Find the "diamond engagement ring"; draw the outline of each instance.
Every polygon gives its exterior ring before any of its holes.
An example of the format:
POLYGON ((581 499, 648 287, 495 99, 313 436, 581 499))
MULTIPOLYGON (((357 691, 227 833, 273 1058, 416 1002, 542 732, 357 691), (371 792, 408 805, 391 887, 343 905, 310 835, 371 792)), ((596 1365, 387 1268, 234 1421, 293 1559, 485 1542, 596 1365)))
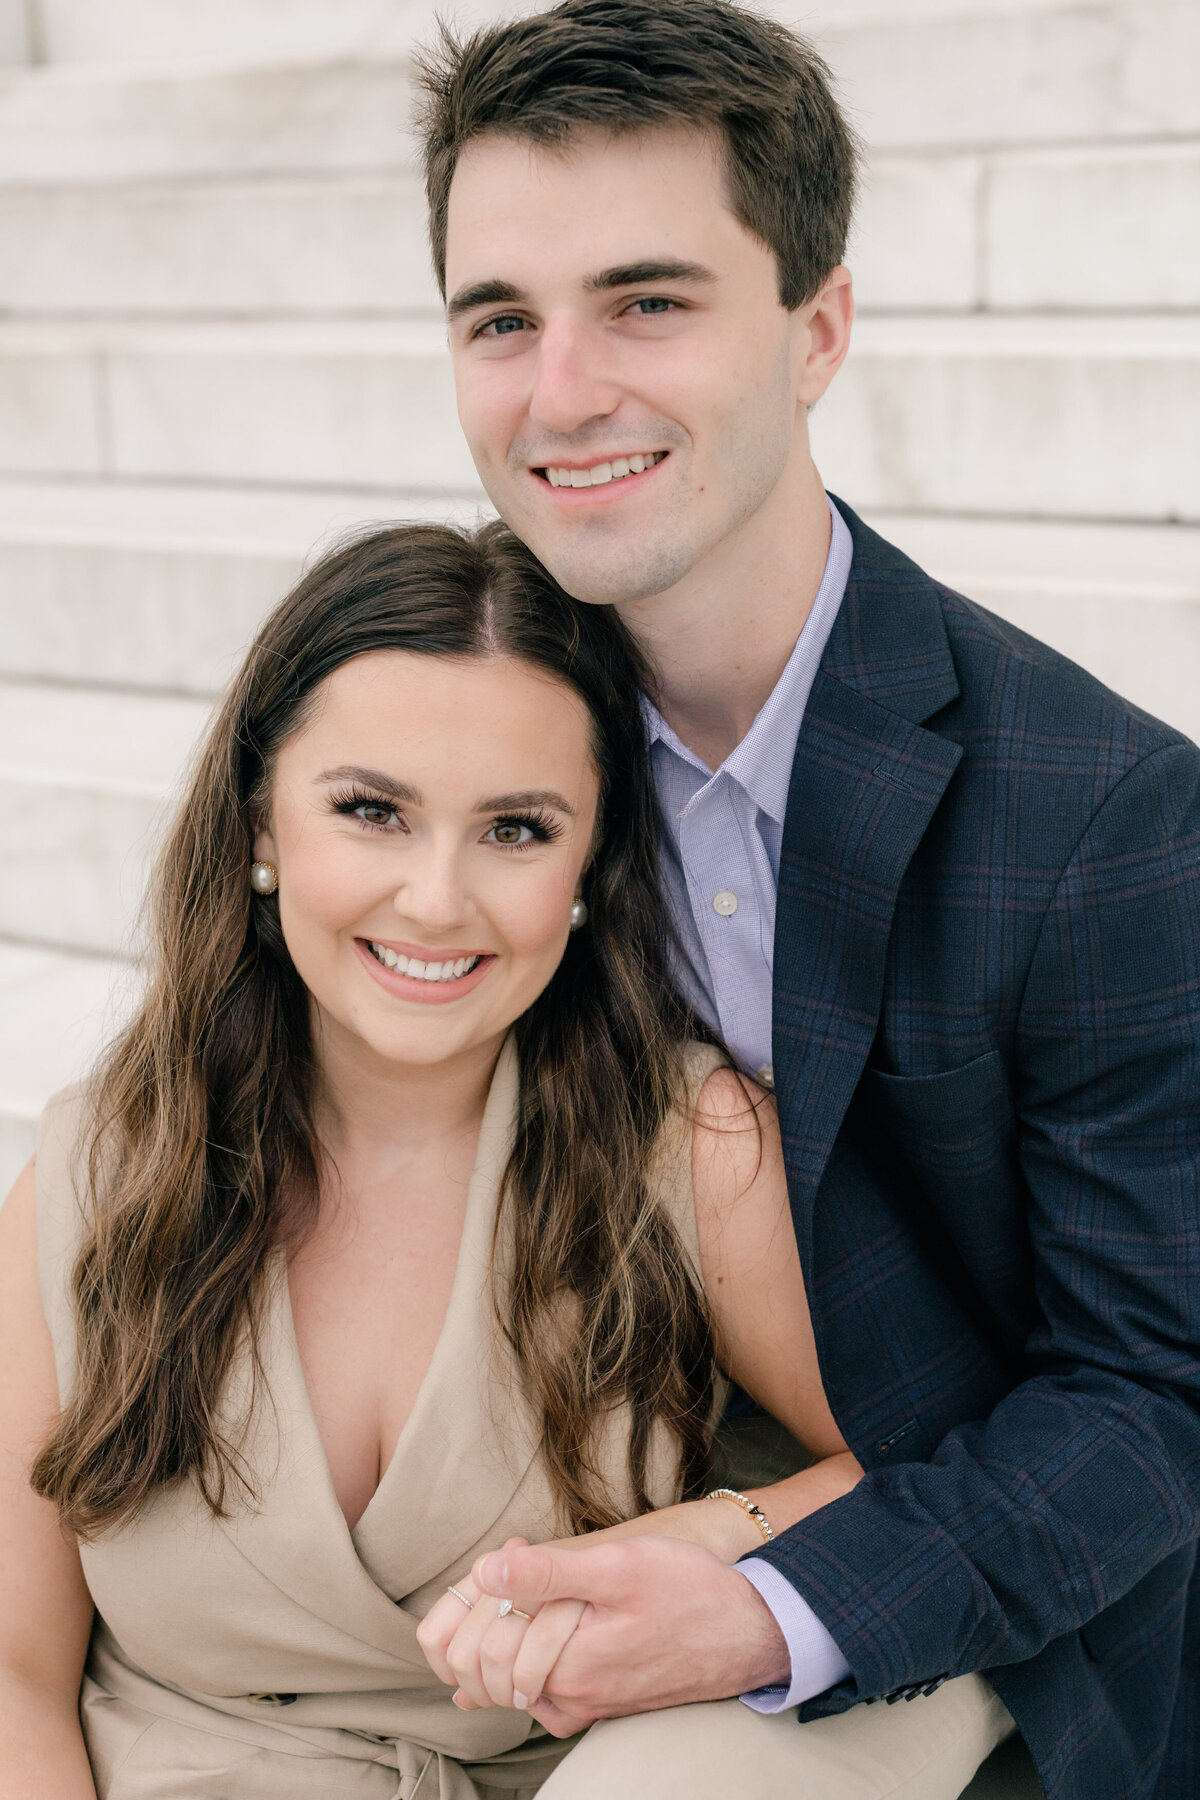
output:
POLYGON ((528 1622, 532 1622, 532 1616, 516 1607, 511 1599, 506 1598, 500 1601, 498 1617, 504 1618, 512 1614, 528 1622))

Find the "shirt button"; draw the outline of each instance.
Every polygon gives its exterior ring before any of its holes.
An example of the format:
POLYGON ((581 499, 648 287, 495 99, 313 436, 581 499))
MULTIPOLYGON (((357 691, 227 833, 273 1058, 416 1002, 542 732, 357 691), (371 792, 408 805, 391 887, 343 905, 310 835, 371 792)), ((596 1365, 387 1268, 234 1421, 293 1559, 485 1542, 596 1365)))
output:
POLYGON ((755 1072, 756 1079, 764 1088, 772 1089, 774 1085, 773 1067, 769 1064, 763 1064, 755 1072))
POLYGON ((730 916, 736 912, 739 903, 736 895, 730 891, 722 890, 715 895, 712 902, 713 909, 721 916, 726 917, 730 916))

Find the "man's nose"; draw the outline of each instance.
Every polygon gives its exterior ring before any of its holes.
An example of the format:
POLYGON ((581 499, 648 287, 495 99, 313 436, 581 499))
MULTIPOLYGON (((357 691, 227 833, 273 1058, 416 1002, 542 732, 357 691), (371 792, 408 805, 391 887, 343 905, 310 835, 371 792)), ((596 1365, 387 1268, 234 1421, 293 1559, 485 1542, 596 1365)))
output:
POLYGON ((606 344, 603 333, 579 321, 560 318, 545 321, 537 351, 537 360, 529 406, 531 422, 546 431, 564 434, 576 432, 592 420, 610 416, 619 405, 623 392, 617 379, 612 348, 606 344))

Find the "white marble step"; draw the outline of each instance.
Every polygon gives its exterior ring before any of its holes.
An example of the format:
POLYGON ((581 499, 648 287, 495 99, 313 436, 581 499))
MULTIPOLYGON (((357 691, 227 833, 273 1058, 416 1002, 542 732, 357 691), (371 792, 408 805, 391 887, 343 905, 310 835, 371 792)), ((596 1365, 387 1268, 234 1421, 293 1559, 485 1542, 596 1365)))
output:
POLYGON ((101 184, 106 182, 384 171, 413 167, 413 146, 408 130, 412 101, 407 58, 384 58, 198 70, 137 70, 124 67, 60 66, 0 69, 0 184, 101 184))
MULTIPOLYGON (((1055 143, 1193 133, 1200 129, 1200 86, 1194 78, 1200 54, 1200 10, 1192 0, 1058 0, 948 0, 922 7, 866 0, 860 6, 822 4, 818 41, 837 78, 839 91, 866 142, 879 147, 1055 143)), ((775 7, 806 28, 799 6, 775 7)))
POLYGON ((969 153, 875 153, 869 163, 848 255, 860 308, 865 312, 919 309, 1094 312, 1124 310, 1166 311, 1200 306, 1200 230, 1188 230, 1182 222, 1200 218, 1200 143, 1161 142, 969 153))
POLYGON ((131 965, 103 957, 88 957, 0 940, 0 1203, 34 1149, 38 1116, 50 1095, 86 1073, 137 999, 137 975, 131 965))
MULTIPOLYGON (((391 496, 384 507, 376 494, 158 487, 141 484, 0 482, 0 591, 13 598, 0 639, 0 676, 208 694, 216 690, 269 607, 284 594, 308 558, 349 530, 406 518, 474 523, 488 512, 481 499, 391 496)), ((1061 649, 1132 699, 1196 737, 1200 731, 1200 527, 925 516, 876 511, 869 520, 935 576, 1061 649)))
POLYGON ((0 842, 5 848, 0 874, 0 936, 85 952, 128 953, 134 947, 133 927, 166 801, 208 717, 208 704, 192 699, 0 681, 0 842))
MULTIPOLYGON (((164 0, 37 0, 35 50, 43 61, 189 68, 393 54, 430 33, 439 8, 435 0, 202 0, 164 5, 164 0)), ((456 0, 454 18, 467 26, 513 11, 500 0, 456 0)))
POLYGON ((317 180, 280 177, 264 180, 0 189, 0 309, 11 314, 331 314, 442 315, 429 260, 423 190, 415 174, 350 174, 317 180))
POLYGON ((0 637, 0 675, 206 694, 217 691, 267 611, 297 579, 306 561, 354 529, 404 520, 476 523, 483 515, 482 500, 369 493, 156 486, 143 484, 0 482, 0 593, 13 597, 0 637))
POLYGON ((359 322, 186 325, 81 321, 61 324, 0 324, 0 472, 359 487, 424 491, 474 491, 476 478, 456 421, 443 328, 438 324, 385 325, 359 322))
MULTIPOLYGON (((332 175, 141 181, 134 183, 0 186, 0 309, 15 314, 353 315, 440 315, 441 305, 428 260, 423 186, 412 172, 342 172, 332 175)), ((1200 216, 1200 145, 1166 143, 979 154, 877 155, 871 163, 849 256, 861 305, 866 311, 1008 309, 1169 309, 1200 305, 1200 234, 1180 231, 1180 221, 1200 216)))
MULTIPOLYGON (((477 481, 456 420, 442 327, 357 321, 194 324, 82 322, 0 323, 0 474, 349 487, 419 494, 474 493, 477 481)), ((978 316, 863 317, 849 361, 813 418, 814 440, 825 478, 867 507, 956 513, 1199 521, 1200 317, 978 316)))
POLYGON ((1093 316, 865 317, 859 321, 849 359, 811 420, 818 461, 829 486, 854 494, 865 509, 1136 521, 1200 521, 1200 318, 1135 315, 1093 316))
MULTIPOLYGON (((1045 141, 1195 131, 1200 120, 1200 92, 1193 77, 1200 44, 1200 17, 1192 0, 951 0, 821 0, 813 7, 777 0, 768 9, 817 38, 868 141, 878 145, 1045 141)), ((230 67, 391 58, 429 36, 434 0, 226 0, 167 7, 159 0, 39 0, 37 53, 42 61, 72 74, 126 77, 134 66, 152 75, 223 72, 230 67)), ((156 117, 156 103, 135 102, 100 161, 120 156, 119 144, 156 117)), ((494 0, 459 0, 452 17, 464 25, 521 10, 494 0)), ((20 57, 22 0, 6 0, 13 13, 7 54, 20 57)), ((30 120, 32 137, 54 135, 40 114, 30 120)), ((288 130, 306 116, 284 101, 288 130)), ((328 133, 331 145, 345 140, 346 126, 335 124, 328 133)), ((320 106, 311 116, 317 137, 323 135, 320 106)), ((223 128, 215 117, 212 155, 223 128)))
MULTIPOLYGON (((343 5, 281 7, 277 0, 226 0, 203 7, 165 7, 160 0, 71 0, 75 18, 49 5, 43 64, 0 70, 0 180, 97 181, 135 177, 396 167, 406 159, 410 107, 403 51, 428 36, 432 5, 385 6, 378 0, 349 0, 343 5)), ((1200 129, 1200 89, 1192 77, 1200 51, 1200 13, 1191 0, 971 0, 841 1, 803 9, 792 2, 771 9, 815 38, 866 141, 879 148, 1072 142, 1194 132, 1200 129)), ((455 7, 458 20, 514 8, 455 7)), ((0 61, 4 56, 4 4, 0 1, 0 61)))

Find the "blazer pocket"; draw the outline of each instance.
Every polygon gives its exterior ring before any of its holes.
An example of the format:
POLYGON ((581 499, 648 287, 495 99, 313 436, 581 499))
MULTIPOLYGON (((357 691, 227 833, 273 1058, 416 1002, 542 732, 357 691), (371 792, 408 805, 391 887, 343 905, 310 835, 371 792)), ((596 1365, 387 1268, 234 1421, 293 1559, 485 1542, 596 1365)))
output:
POLYGON ((921 1160, 940 1155, 970 1163, 981 1154, 988 1158, 998 1139, 1007 1139, 1013 1131, 1015 1113, 1004 1061, 999 1051, 991 1050, 957 1068, 929 1075, 898 1075, 870 1069, 874 1091, 888 1127, 901 1142, 920 1148, 921 1160))
POLYGON ((1007 1069, 999 1051, 989 1051, 960 1067, 933 1075, 900 1076, 873 1069, 869 1096, 883 1139, 891 1141, 913 1179, 915 1217, 933 1218, 958 1260, 957 1288, 964 1280, 980 1303, 980 1322, 990 1318, 997 1335, 996 1348, 1010 1354, 1022 1346, 1036 1320, 1024 1186, 1017 1163, 1016 1115, 1007 1069))

